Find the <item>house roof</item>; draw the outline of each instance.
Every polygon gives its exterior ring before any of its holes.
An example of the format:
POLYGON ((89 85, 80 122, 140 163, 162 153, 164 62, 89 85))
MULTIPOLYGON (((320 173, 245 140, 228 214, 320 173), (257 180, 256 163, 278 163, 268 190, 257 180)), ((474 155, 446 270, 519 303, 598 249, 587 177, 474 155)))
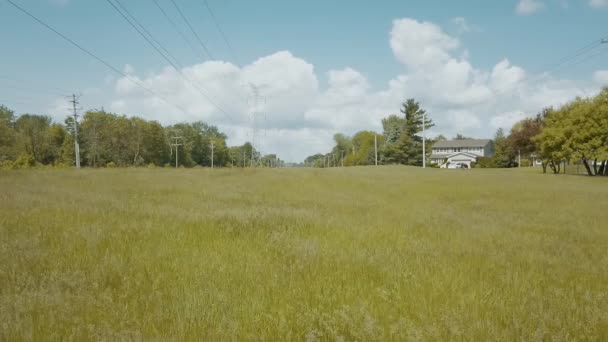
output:
POLYGON ((466 156, 471 158, 475 158, 475 159, 479 157, 478 155, 472 153, 464 152, 457 152, 452 154, 451 154, 447 156, 448 159, 460 155, 466 156))
POLYGON ((446 140, 438 141, 433 144, 433 148, 447 148, 454 147, 458 148, 467 147, 483 147, 487 145, 491 140, 487 139, 463 139, 461 140, 446 140))
POLYGON ((475 154, 466 152, 455 152, 457 153, 447 154, 431 154, 430 159, 446 159, 459 155, 464 155, 473 158, 473 157, 476 158, 481 157, 475 154))

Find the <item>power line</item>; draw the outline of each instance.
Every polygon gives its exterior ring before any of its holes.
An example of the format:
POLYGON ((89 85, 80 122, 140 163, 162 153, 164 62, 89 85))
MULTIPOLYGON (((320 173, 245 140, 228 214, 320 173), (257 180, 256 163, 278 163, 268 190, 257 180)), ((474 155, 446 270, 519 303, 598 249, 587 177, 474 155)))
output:
POLYGON ((11 77, 8 77, 4 75, 0 75, 0 79, 8 81, 15 83, 19 83, 28 86, 28 88, 31 88, 31 84, 35 83, 37 84, 33 88, 43 89, 48 91, 48 93, 58 94, 59 93, 65 93, 60 96, 64 96, 64 94, 69 94, 70 92, 60 88, 56 87, 47 86, 43 86, 39 84, 36 82, 28 81, 11 77))
MULTIPOLYGON (((121 8, 128 17, 141 28, 154 43, 169 57, 174 61, 178 60, 158 41, 157 41, 151 33, 135 18, 121 2, 120 0, 115 0, 117 5, 121 8)), ((128 19, 123 16, 123 18, 128 19)))
POLYGON ((226 44, 237 64, 240 65, 239 59, 235 51, 227 38, 227 37, 221 27, 221 26, 207 0, 203 0, 203 2, 211 17, 214 23, 222 38, 226 44))
MULTIPOLYGON (((232 121, 234 122, 234 119, 221 107, 211 99, 211 97, 204 92, 203 89, 193 82, 190 78, 185 76, 181 69, 183 69, 179 62, 175 63, 161 51, 161 49, 154 44, 151 39, 146 36, 135 24, 135 23, 128 18, 111 0, 106 0, 136 31, 141 36, 146 40, 148 44, 154 48, 177 72, 180 76, 198 90, 199 93, 204 97, 215 107, 224 114, 232 121)), ((139 25, 143 27, 140 23, 139 25)))
POLYGON ((49 96, 58 96, 62 97, 66 95, 65 94, 61 94, 54 92, 44 90, 31 87, 23 87, 5 84, 0 84, 0 87, 23 91, 36 93, 43 94, 49 96))
POLYGON ((577 50, 571 55, 561 59, 553 66, 546 73, 550 73, 556 70, 560 69, 561 66, 571 61, 575 60, 579 57, 590 52, 608 41, 606 38, 600 38, 577 50))
POLYGON ((11 0, 5 0, 10 4, 31 18, 69 43, 83 52, 96 60, 101 63, 114 72, 126 78, 133 83, 152 95, 162 100, 166 103, 170 105, 175 107, 184 113, 187 112, 181 107, 168 101, 167 99, 159 95, 155 92, 142 84, 127 74, 121 71, 100 57, 96 55, 71 39, 55 29, 31 13, 15 3, 11 0))
POLYGON ((190 40, 187 37, 179 28, 177 25, 166 12, 160 5, 157 0, 153 0, 153 1, 156 6, 161 12, 166 19, 167 19, 174 29, 182 38, 187 44, 193 52, 197 57, 201 57, 194 47, 190 40))
POLYGON ((199 35, 196 32, 181 10, 177 4, 174 0, 170 0, 174 6, 185 23, 186 23, 190 30, 196 38, 209 58, 213 60, 214 59, 212 55, 205 44, 203 42, 199 35))
MULTIPOLYGON (((584 58, 573 64, 563 66, 567 63, 576 60, 577 58, 589 53, 595 49, 603 45, 608 43, 608 38, 604 37, 604 38, 597 39, 590 43, 578 49, 572 54, 567 56, 560 59, 554 64, 548 68, 549 70, 543 73, 549 73, 554 72, 565 67, 571 67, 579 64, 591 58, 603 53, 604 51, 598 53, 593 55, 593 56, 584 58)), ((503 88, 495 92, 493 96, 499 96, 514 90, 514 88, 503 88)), ((513 87, 518 84, 526 80, 529 80, 529 77, 525 76, 516 82, 513 87)))
POLYGON ((591 55, 588 55, 584 58, 579 60, 572 64, 568 65, 568 67, 573 67, 581 64, 582 63, 594 58, 607 52, 608 52, 608 49, 603 49, 591 55))
POLYGON ((9 104, 18 105, 31 105, 34 101, 30 99, 24 99, 23 101, 12 99, 0 99, 0 105, 7 105, 5 104, 11 105, 9 104))
POLYGON ((159 54, 177 70, 178 69, 175 65, 159 48, 153 43, 151 39, 146 36, 134 23, 134 22, 129 19, 111 0, 106 0, 106 2, 112 6, 115 10, 117 12, 138 32, 140 36, 144 38, 159 54))

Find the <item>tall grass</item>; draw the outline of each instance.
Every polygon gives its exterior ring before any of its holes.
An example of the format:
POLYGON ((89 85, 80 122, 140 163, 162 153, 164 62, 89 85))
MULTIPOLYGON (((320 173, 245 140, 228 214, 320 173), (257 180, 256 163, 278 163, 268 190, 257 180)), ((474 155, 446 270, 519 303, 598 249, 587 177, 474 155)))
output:
POLYGON ((333 169, 227 170, 186 169, 25 170, 0 172, 0 340, 61 340, 161 338, 203 340, 416 340, 420 339, 515 340, 607 340, 608 332, 608 180, 574 176, 543 175, 531 170, 446 170, 393 167, 333 169))

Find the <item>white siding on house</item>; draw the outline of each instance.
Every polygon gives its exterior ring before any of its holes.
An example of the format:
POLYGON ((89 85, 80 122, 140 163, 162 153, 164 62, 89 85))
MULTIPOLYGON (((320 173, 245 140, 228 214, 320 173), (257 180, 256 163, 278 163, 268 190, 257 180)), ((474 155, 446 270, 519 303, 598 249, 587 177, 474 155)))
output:
POLYGON ((437 154, 448 155, 459 152, 466 152, 475 154, 479 156, 484 156, 484 148, 482 147, 465 147, 457 148, 451 147, 453 148, 433 148, 432 151, 433 154, 437 154))

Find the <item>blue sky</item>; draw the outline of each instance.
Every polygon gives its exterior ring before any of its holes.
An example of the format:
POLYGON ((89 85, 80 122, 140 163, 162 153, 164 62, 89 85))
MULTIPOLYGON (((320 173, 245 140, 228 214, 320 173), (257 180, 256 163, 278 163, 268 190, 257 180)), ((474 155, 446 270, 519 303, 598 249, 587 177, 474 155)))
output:
MULTIPOLYGON (((437 123, 436 133, 452 134, 459 131, 479 136, 490 136, 497 127, 529 114, 540 101, 561 103, 574 96, 593 92, 602 86, 608 65, 607 46, 598 46, 577 65, 565 65, 548 75, 542 75, 556 62, 595 40, 608 35, 608 1, 596 0, 432 1, 234 1, 207 0, 236 53, 231 53, 218 32, 202 0, 175 0, 217 61, 229 63, 234 69, 209 63, 169 0, 158 0, 196 47, 197 54, 183 41, 150 0, 122 0, 122 4, 189 70, 191 76, 209 88, 211 96, 238 119, 229 123, 207 103, 191 103, 192 92, 169 94, 172 102, 183 101, 189 110, 184 116, 165 108, 154 109, 128 87, 121 87, 118 76, 21 13, 4 0, 0 0, 0 38, 3 48, 0 70, 0 101, 20 112, 44 112, 59 120, 65 115, 59 95, 68 92, 83 92, 82 104, 85 109, 101 107, 123 113, 140 115, 168 123, 184 120, 202 119, 227 130, 234 144, 249 139, 251 93, 246 90, 234 92, 234 87, 224 84, 227 77, 238 77, 240 84, 255 80, 267 83, 266 102, 266 142, 259 142, 262 150, 287 154, 283 158, 296 159, 331 146, 331 133, 340 131, 350 134, 359 129, 378 129, 382 111, 397 111, 400 98, 418 95, 437 123), (516 78, 517 98, 510 97, 502 103, 486 100, 485 87, 500 97, 504 91, 491 87, 491 71, 506 58, 505 69, 516 78), (466 78, 445 91, 455 94, 451 99, 435 100, 431 92, 442 92, 437 77, 452 79, 455 69, 466 71, 466 78), (433 48, 438 43, 442 54, 433 66, 412 61, 418 58, 407 51, 433 48), (249 107, 230 108, 231 96, 249 98, 249 107), (358 107, 341 100, 350 96, 356 101, 366 98, 358 107), (454 68, 446 68, 446 73, 432 75, 436 69, 448 65, 452 60, 454 68), (273 106, 291 97, 296 108, 286 110, 289 103, 273 106), (552 90, 539 98, 533 98, 540 88, 552 90), (430 32, 434 35, 427 42, 417 39, 430 32), (221 79, 209 79, 214 72, 224 73, 221 79), (478 94, 475 100, 460 101, 472 93, 478 94), (295 136, 306 142, 305 147, 289 138, 295 136), (395 20, 410 19, 398 28, 395 20), (396 40, 397 29, 406 30, 396 40), (400 43, 406 52, 399 55, 400 43), (392 95, 399 88, 404 94, 392 95), (399 82, 410 82, 406 85, 395 86, 399 82), (332 117, 332 107, 339 113, 332 117), (291 77, 281 77, 287 71, 291 77)), ((105 0, 12 0, 58 30, 117 67, 159 89, 154 77, 170 81, 167 65, 105 0)))

